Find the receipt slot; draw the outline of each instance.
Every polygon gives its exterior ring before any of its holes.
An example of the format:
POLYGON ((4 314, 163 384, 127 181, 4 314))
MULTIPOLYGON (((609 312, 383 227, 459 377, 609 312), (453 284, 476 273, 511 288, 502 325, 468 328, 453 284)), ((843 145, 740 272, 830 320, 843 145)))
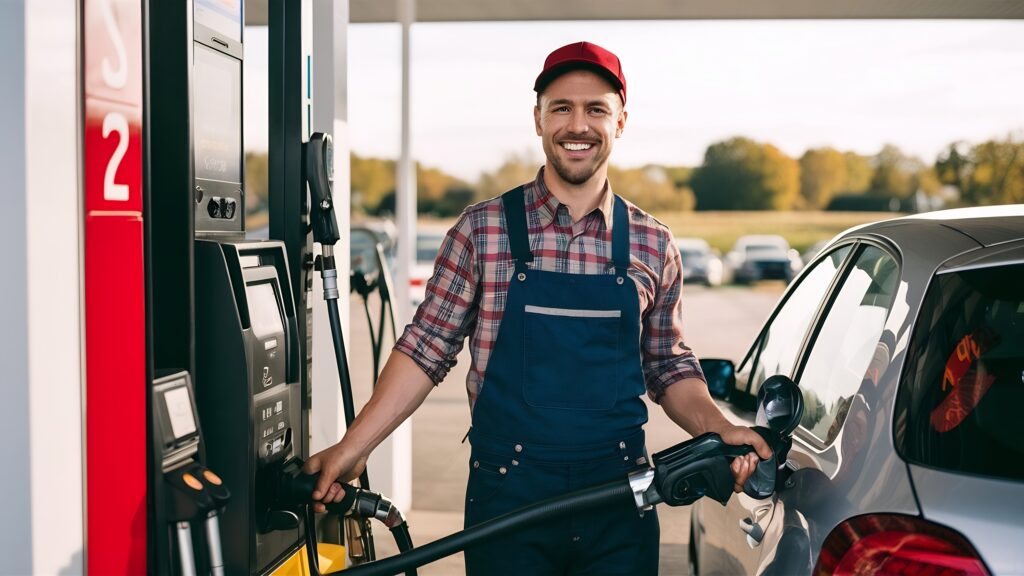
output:
POLYGON ((164 496, 162 514, 172 549, 167 560, 170 573, 192 576, 198 573, 207 573, 217 576, 224 575, 224 568, 219 521, 219 515, 230 499, 230 491, 218 475, 202 464, 202 437, 198 422, 191 383, 187 370, 155 378, 152 388, 152 436, 159 462, 159 474, 163 481, 156 483, 164 496), (198 538, 193 537, 193 525, 202 525, 202 531, 198 538), (206 554, 197 557, 194 551, 205 546, 206 554))
POLYGON ((281 465, 286 459, 300 455, 298 437, 301 433, 302 402, 299 379, 300 369, 296 318, 283 243, 274 241, 236 242, 195 241, 196 282, 196 372, 199 415, 206 428, 207 461, 221 473, 234 499, 223 515, 225 562, 228 573, 267 573, 302 545, 305 527, 297 510, 281 509, 274 490, 281 465))

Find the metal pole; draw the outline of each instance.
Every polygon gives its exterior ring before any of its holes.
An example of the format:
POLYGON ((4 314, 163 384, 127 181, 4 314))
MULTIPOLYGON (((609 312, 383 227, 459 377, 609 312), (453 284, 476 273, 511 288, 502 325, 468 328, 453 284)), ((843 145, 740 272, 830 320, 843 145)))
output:
POLYGON ((194 556, 192 545, 191 527, 188 521, 181 521, 176 523, 176 533, 179 552, 180 576, 196 576, 194 556))
POLYGON ((409 321, 412 315, 409 290, 410 272, 414 259, 416 240, 416 177, 415 166, 411 151, 410 74, 410 40, 411 25, 415 18, 415 0, 397 0, 397 6, 402 29, 402 65, 401 144, 401 152, 398 168, 396 194, 396 216, 399 241, 397 245, 397 279, 395 291, 399 324, 403 325, 409 321))
POLYGON ((210 564, 210 570, 211 576, 224 576, 224 565, 221 540, 220 535, 218 514, 214 511, 209 514, 205 523, 205 527, 210 564))

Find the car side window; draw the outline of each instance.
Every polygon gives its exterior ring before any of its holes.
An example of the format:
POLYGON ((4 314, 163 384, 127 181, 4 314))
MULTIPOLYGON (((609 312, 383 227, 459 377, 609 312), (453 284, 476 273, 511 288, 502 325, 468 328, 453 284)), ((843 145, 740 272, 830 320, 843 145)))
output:
POLYGON ((825 445, 831 444, 838 434, 849 407, 865 382, 876 384, 877 376, 888 363, 890 356, 887 343, 882 340, 884 325, 894 301, 899 282, 899 268, 896 259, 878 247, 868 245, 860 252, 836 292, 835 297, 815 336, 798 381, 803 392, 805 406, 801 426, 825 445))
POLYGON ((755 345, 752 351, 737 372, 737 388, 741 390, 748 389, 751 394, 756 394, 759 386, 767 377, 778 374, 792 376, 803 338, 809 327, 837 272, 852 248, 849 244, 833 250, 825 257, 817 261, 809 271, 799 280, 799 284, 790 293, 755 345))

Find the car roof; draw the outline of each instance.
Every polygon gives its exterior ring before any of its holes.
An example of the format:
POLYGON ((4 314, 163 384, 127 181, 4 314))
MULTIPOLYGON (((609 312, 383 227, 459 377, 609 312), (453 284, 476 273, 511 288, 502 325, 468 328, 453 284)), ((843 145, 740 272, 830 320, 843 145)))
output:
POLYGON ((705 239, 697 237, 676 237, 675 239, 677 247, 698 248, 707 248, 709 245, 705 239))
POLYGON ((755 234, 751 235, 744 235, 738 238, 736 242, 737 245, 762 244, 777 245, 788 244, 785 239, 785 238, 780 235, 770 234, 755 234))
POLYGON ((956 231, 970 238, 983 247, 1024 238, 1024 205, 1001 205, 995 206, 964 208, 924 213, 865 225, 848 231, 845 235, 855 231, 864 233, 881 232, 888 228, 897 227, 926 232, 940 226, 956 231))

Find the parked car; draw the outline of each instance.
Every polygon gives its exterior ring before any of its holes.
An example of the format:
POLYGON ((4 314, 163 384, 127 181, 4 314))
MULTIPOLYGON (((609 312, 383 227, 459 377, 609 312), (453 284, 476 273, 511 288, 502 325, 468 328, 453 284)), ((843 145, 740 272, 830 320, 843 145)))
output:
POLYGON ((424 301, 426 284, 434 272, 434 264, 445 235, 442 231, 421 230, 417 232, 417 239, 415 259, 410 274, 410 292, 413 305, 417 306, 424 301))
POLYGON ((676 244, 681 254, 683 267, 683 277, 684 283, 699 283, 709 286, 719 286, 723 280, 723 266, 720 255, 716 250, 712 249, 704 239, 695 237, 680 237, 676 239, 676 244))
POLYGON ((761 501, 736 493, 725 506, 704 499, 693 506, 689 558, 693 574, 1024 574, 1024 442, 1019 423, 1024 404, 1024 205, 943 211, 871 224, 844 232, 825 248, 791 284, 738 368, 726 360, 706 360, 709 388, 735 423, 753 424, 754 398, 763 380, 779 373, 790 377, 801 387, 806 407, 774 496, 761 501))
POLYGON ((829 242, 829 240, 822 240, 817 242, 816 242, 806 249, 800 256, 801 260, 805 265, 811 261, 829 242))
POLYGON ((739 238, 732 249, 726 256, 725 263, 734 281, 738 283, 747 283, 770 279, 779 279, 790 282, 804 266, 797 251, 792 249, 783 237, 776 235, 746 235, 739 238))

